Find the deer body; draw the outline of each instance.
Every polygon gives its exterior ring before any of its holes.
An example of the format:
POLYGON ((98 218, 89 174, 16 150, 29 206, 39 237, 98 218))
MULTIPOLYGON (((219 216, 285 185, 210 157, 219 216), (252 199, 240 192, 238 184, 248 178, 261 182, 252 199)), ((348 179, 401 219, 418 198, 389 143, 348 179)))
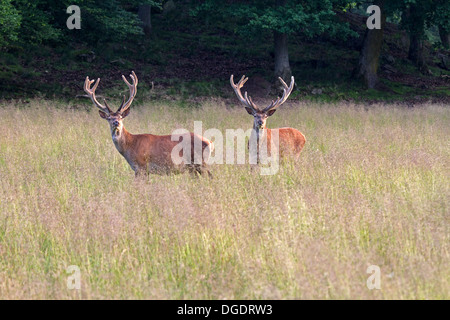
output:
MULTIPOLYGON (((275 100, 267 107, 263 109, 256 106, 246 92, 243 96, 240 90, 248 79, 244 75, 236 85, 233 80, 233 75, 231 75, 230 82, 238 98, 244 106, 248 114, 254 116, 253 130, 249 141, 255 141, 257 147, 256 152, 258 164, 259 163, 261 146, 267 147, 267 155, 271 156, 272 148, 277 148, 278 153, 280 158, 289 158, 298 159, 306 141, 305 137, 301 132, 296 129, 287 127, 275 129, 267 129, 266 122, 269 116, 273 115, 277 108, 286 101, 293 89, 294 83, 294 79, 292 76, 289 88, 284 81, 280 78, 284 88, 284 92, 282 97, 275 100)), ((250 142, 248 146, 250 150, 250 142)))
POLYGON ((264 144, 267 148, 267 155, 271 156, 272 148, 277 148, 280 158, 292 158, 296 161, 298 159, 306 141, 305 136, 301 132, 293 128, 285 127, 283 128, 274 129, 262 128, 254 128, 250 137, 250 140, 255 138, 258 147, 257 152, 257 158, 259 161, 260 153, 260 146, 264 144), (272 135, 278 136, 278 147, 272 140, 272 135), (256 137, 251 136, 256 134, 256 137))
POLYGON ((124 76, 122 76, 130 91, 130 99, 125 103, 125 97, 117 112, 113 112, 105 101, 105 107, 95 99, 95 91, 98 85, 100 79, 98 79, 93 88, 89 88, 93 82, 86 78, 84 89, 96 106, 100 109, 99 113, 102 118, 107 120, 110 126, 113 143, 118 151, 126 160, 137 176, 144 174, 154 173, 158 174, 177 173, 187 170, 201 174, 205 172, 212 176, 206 167, 206 163, 209 158, 214 147, 211 141, 193 133, 189 133, 166 135, 140 134, 132 134, 125 129, 123 123, 123 119, 129 114, 131 102, 136 94, 136 90, 138 79, 133 71, 131 77, 133 81, 131 85, 124 76), (180 144, 184 144, 177 155, 183 161, 179 163, 173 162, 173 150, 180 144), (196 158, 201 160, 199 164, 195 162, 196 158), (199 146, 202 148, 197 147, 198 151, 194 146, 199 146), (195 152, 200 153, 196 156, 195 152))
MULTIPOLYGON (((186 161, 189 164, 174 164, 172 160, 172 151, 175 146, 186 139, 193 141, 197 138, 201 143, 202 149, 202 153, 210 156, 212 150, 212 146, 210 141, 200 136, 193 133, 189 133, 182 135, 178 135, 179 139, 172 141, 172 135, 135 134, 129 133, 124 127, 119 134, 113 133, 113 141, 115 146, 118 151, 127 161, 130 166, 135 172, 136 175, 148 173, 153 173, 158 174, 176 172, 184 172, 185 170, 196 171, 202 174, 202 168, 198 165, 194 165, 194 149, 191 143, 191 152, 186 161)), ((183 151, 181 151, 181 157, 184 158, 183 151)))

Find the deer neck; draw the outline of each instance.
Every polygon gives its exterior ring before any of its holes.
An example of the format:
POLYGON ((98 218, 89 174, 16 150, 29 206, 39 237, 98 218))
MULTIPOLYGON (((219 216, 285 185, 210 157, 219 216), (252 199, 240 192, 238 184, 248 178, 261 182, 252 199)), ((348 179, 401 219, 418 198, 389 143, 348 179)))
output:
POLYGON ((132 138, 132 134, 131 134, 125 129, 123 125, 122 125, 120 129, 111 130, 112 138, 113 141, 116 148, 119 152, 119 153, 124 154, 131 142, 132 138))
POLYGON ((265 125, 261 127, 257 126, 254 122, 253 129, 253 130, 251 134, 253 137, 250 137, 250 139, 255 139, 255 135, 256 136, 256 140, 252 140, 256 142, 256 163, 260 164, 260 147, 262 142, 263 144, 267 136, 267 129, 265 125))
POLYGON ((267 129, 265 125, 262 127, 260 127, 255 124, 254 123, 253 130, 253 131, 256 135, 256 141, 259 143, 260 140, 264 139, 267 133, 267 129))

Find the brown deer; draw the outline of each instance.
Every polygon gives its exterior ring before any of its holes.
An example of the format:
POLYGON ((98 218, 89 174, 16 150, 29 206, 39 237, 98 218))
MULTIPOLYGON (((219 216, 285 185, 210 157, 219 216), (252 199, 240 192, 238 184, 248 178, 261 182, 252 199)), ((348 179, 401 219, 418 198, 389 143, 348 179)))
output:
POLYGON ((138 79, 133 70, 131 75, 132 83, 130 84, 122 74, 123 81, 129 86, 130 96, 126 102, 124 95, 122 103, 116 112, 112 111, 104 99, 104 106, 98 102, 95 96, 95 92, 101 78, 98 78, 93 87, 90 86, 95 82, 87 77, 84 84, 84 90, 99 109, 100 117, 107 120, 110 126, 112 138, 115 146, 119 152, 127 161, 137 176, 144 174, 154 173, 158 174, 183 172, 187 169, 191 172, 201 174, 205 172, 210 176, 212 175, 206 167, 206 163, 210 156, 214 148, 212 142, 198 135, 189 132, 169 135, 137 134, 131 134, 124 128, 123 119, 130 113, 130 106, 136 94, 137 90, 138 79), (183 161, 174 161, 173 153, 183 161), (184 143, 183 148, 179 146, 184 143))
POLYGON ((280 78, 279 79, 283 86, 283 94, 281 98, 279 97, 268 106, 262 109, 256 106, 252 99, 248 96, 246 91, 242 96, 241 89, 248 79, 244 75, 236 85, 233 80, 233 75, 231 75, 230 82, 238 98, 245 108, 248 113, 254 117, 253 129, 250 138, 248 148, 250 149, 250 141, 256 141, 256 149, 257 163, 259 163, 261 155, 260 152, 261 143, 265 143, 267 150, 267 155, 270 155, 272 147, 278 148, 278 153, 281 158, 293 157, 294 161, 298 159, 301 151, 305 144, 306 140, 304 135, 299 131, 293 128, 286 128, 270 129, 266 128, 266 122, 268 117, 273 115, 278 107, 285 102, 291 93, 294 87, 294 77, 291 77, 291 82, 289 86, 280 78), (274 136, 278 137, 278 142, 273 139, 274 136))

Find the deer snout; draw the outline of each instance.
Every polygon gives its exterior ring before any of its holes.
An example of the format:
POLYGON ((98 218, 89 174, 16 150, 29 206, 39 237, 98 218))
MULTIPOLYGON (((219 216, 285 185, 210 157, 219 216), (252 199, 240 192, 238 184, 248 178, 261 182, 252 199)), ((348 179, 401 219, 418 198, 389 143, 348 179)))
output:
POLYGON ((119 121, 115 120, 113 122, 113 126, 116 127, 120 126, 119 125, 119 121))

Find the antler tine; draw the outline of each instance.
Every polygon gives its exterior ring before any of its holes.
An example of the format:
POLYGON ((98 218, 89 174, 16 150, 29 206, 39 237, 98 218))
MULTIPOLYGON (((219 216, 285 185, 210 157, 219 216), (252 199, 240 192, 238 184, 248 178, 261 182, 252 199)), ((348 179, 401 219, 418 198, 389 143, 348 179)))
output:
POLYGON ((106 99, 105 101, 106 107, 99 103, 96 98, 95 94, 95 90, 97 89, 100 79, 99 77, 96 81, 92 89, 91 86, 93 82, 94 84, 94 80, 89 80, 89 79, 88 75, 85 80, 84 86, 84 90, 88 95, 96 106, 104 112, 108 113, 108 114, 112 113, 112 111, 106 103, 106 99))
POLYGON ((248 95, 246 91, 244 94, 244 96, 242 96, 241 90, 240 90, 248 79, 244 74, 236 85, 234 82, 234 75, 231 75, 230 79, 230 83, 236 94, 241 103, 250 108, 256 111, 259 110, 257 106, 253 103, 252 99, 248 95))
POLYGON ((105 105, 108 110, 111 110, 105 98, 104 97, 103 101, 105 105))
POLYGON ((122 103, 117 112, 123 112, 129 108, 137 92, 137 89, 138 79, 134 71, 133 70, 129 77, 132 79, 132 83, 130 84, 124 75, 122 75, 122 78, 128 87, 130 91, 130 95, 129 99, 125 102, 125 96, 122 103))
POLYGON ((259 110, 257 106, 253 103, 252 98, 249 96, 248 95, 246 90, 244 94, 245 98, 245 99, 252 107, 253 108, 257 110, 259 110))
POLYGON ((295 81, 294 82, 294 78, 292 75, 290 84, 288 87, 287 85, 281 77, 279 77, 279 79, 283 86, 283 94, 281 98, 279 96, 274 102, 272 99, 272 103, 262 111, 266 112, 272 109, 278 108, 279 106, 285 102, 293 90, 295 81))
POLYGON ((126 100, 126 96, 124 95, 123 94, 122 104, 121 102, 121 107, 124 105, 126 100))

